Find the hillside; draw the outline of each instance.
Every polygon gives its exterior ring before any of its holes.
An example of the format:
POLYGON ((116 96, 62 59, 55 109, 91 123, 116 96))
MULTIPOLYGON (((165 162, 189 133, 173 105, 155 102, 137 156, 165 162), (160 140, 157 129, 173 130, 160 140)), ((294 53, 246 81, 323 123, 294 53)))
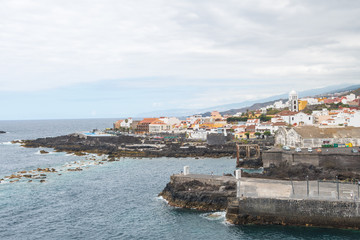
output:
POLYGON ((352 91, 352 93, 356 95, 356 96, 360 96, 360 88, 357 89, 352 91))
MULTIPOLYGON (((223 115, 233 115, 239 112, 245 112, 248 110, 250 111, 259 109, 266 106, 271 105, 275 102, 281 100, 286 101, 286 99, 279 99, 277 100, 264 102, 262 103, 256 103, 250 106, 236 109, 232 109, 225 111, 220 112, 222 116, 223 115)), ((211 114, 211 112, 207 112, 201 115, 205 116, 210 116, 211 114)))
MULTIPOLYGON (((239 112, 245 112, 248 110, 250 111, 259 109, 266 106, 271 105, 275 102, 280 100, 285 101, 288 99, 282 98, 274 100, 263 102, 255 103, 251 105, 245 107, 233 109, 228 110, 219 112, 223 115, 233 115, 239 112)), ((355 85, 344 88, 341 88, 337 90, 334 90, 320 94, 315 94, 312 96, 326 96, 330 95, 334 93, 342 92, 346 92, 346 93, 342 95, 346 95, 350 93, 354 93, 356 96, 360 96, 360 90, 359 85, 355 85)), ((212 112, 206 112, 201 115, 205 116, 210 116, 212 112)), ((312 97, 310 96, 312 95, 307 95, 303 94, 299 97, 306 96, 312 97)))

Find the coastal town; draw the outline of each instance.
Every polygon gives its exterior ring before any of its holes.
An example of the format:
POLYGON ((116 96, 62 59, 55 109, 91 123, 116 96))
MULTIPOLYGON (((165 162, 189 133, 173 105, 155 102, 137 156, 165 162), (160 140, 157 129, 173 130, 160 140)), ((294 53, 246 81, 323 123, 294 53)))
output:
POLYGON ((37 239, 177 239, 203 240, 244 239, 302 239, 331 240, 360 239, 360 1, 352 0, 311 1, 267 0, 243 1, 147 1, 122 1, 2 0, 0 12, 0 71, 0 97, 1 101, 0 130, 0 240, 37 239))
POLYGON ((107 131, 107 133, 130 133, 138 135, 152 135, 162 139, 161 134, 172 134, 176 135, 183 134, 190 140, 207 141, 208 137, 217 134, 234 140, 243 141, 254 139, 262 139, 271 136, 277 136, 277 143, 284 146, 297 147, 320 147, 327 144, 339 144, 336 146, 343 147, 356 146, 360 145, 360 136, 349 134, 345 137, 347 129, 351 127, 360 127, 360 97, 357 91, 332 94, 332 96, 322 97, 309 97, 299 98, 295 91, 290 91, 288 101, 279 100, 270 105, 255 110, 243 112, 239 112, 233 115, 223 115, 218 111, 211 112, 210 116, 194 115, 182 120, 178 118, 174 117, 145 118, 141 120, 135 120, 131 118, 119 120, 115 122, 112 131, 107 131), (313 134, 322 132, 323 141, 319 141, 309 144, 307 140, 299 141, 295 141, 293 135, 297 135, 300 139, 313 138, 307 134, 310 130, 313 134), (345 140, 340 136, 344 136, 345 140))
MULTIPOLYGON (((174 117, 145 118, 141 120, 129 118, 116 121, 112 128, 74 133, 62 136, 40 138, 32 140, 18 140, 11 142, 27 148, 43 148, 85 157, 83 161, 76 161, 58 168, 42 168, 20 171, 0 179, 0 183, 34 182, 46 183, 47 174, 61 175, 67 172, 80 172, 91 166, 99 166, 126 158, 135 159, 168 157, 166 158, 220 159, 227 158, 234 159, 234 172, 225 173, 221 176, 194 173, 185 165, 182 172, 171 175, 170 181, 159 195, 171 206, 209 211, 226 211, 226 221, 237 225, 257 224, 299 225, 358 229, 359 215, 358 207, 360 196, 360 98, 358 89, 329 96, 299 98, 295 91, 290 91, 288 101, 279 100, 258 109, 227 115, 215 110, 209 114, 198 114, 181 119, 174 117), (311 209, 313 216, 306 215, 311 209)), ((38 154, 45 155, 50 153, 42 149, 38 154)))

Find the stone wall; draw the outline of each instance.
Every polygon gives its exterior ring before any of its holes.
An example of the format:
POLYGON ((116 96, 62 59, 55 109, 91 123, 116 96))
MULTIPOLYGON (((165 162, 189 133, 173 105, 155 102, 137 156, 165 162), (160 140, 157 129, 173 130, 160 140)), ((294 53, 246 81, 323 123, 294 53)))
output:
POLYGON ((318 153, 314 152, 312 153, 302 152, 298 153, 294 152, 278 150, 271 150, 269 151, 264 151, 262 154, 263 167, 268 167, 272 164, 279 166, 280 163, 285 162, 294 165, 301 163, 310 164, 319 167, 323 167, 327 168, 332 167, 343 169, 349 168, 359 170, 360 168, 360 154, 330 153, 318 153))
POLYGON ((239 198, 241 199, 232 198, 229 202, 226 217, 229 222, 233 224, 262 224, 296 225, 326 227, 349 228, 358 229, 360 225, 360 202, 346 201, 332 201, 288 199, 262 198, 239 198))

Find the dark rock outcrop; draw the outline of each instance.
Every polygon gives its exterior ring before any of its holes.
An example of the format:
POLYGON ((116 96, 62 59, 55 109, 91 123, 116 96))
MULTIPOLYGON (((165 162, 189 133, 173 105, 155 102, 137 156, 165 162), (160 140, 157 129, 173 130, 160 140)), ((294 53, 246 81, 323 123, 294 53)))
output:
POLYGON ((169 202, 169 205, 178 207, 210 211, 225 210, 227 206, 228 198, 231 197, 235 197, 236 193, 236 185, 235 181, 216 181, 218 180, 213 181, 204 179, 190 178, 186 178, 181 175, 173 175, 170 182, 166 186, 163 191, 158 195, 161 196, 169 202))
POLYGON ((53 148, 57 151, 62 151, 75 154, 76 155, 84 155, 85 153, 108 154, 109 158, 130 157, 140 158, 145 157, 151 158, 160 157, 172 157, 176 158, 185 157, 202 157, 206 158, 235 157, 236 153, 235 143, 230 143, 222 145, 210 146, 209 145, 195 146, 188 143, 183 144, 177 143, 153 144, 143 144, 144 139, 140 137, 128 136, 96 137, 87 137, 80 135, 73 134, 69 135, 56 137, 42 138, 34 140, 25 140, 21 142, 23 147, 39 148, 37 147, 53 148))

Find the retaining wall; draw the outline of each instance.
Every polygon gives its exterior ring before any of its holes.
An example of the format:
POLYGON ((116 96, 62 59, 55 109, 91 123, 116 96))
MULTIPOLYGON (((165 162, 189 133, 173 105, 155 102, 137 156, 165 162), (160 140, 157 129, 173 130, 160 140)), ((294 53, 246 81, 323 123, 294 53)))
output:
POLYGON ((287 199, 265 198, 232 198, 229 202, 226 217, 230 223, 241 225, 242 224, 270 224, 293 225, 315 226, 322 227, 350 228, 354 229, 358 229, 360 225, 360 202, 342 201, 328 201, 305 199, 287 199))
POLYGON ((294 152, 290 152, 279 150, 278 151, 270 150, 262 153, 262 159, 264 167, 269 167, 271 163, 278 166, 281 162, 286 162, 292 165, 295 165, 301 163, 310 164, 319 167, 334 167, 342 169, 350 168, 360 170, 360 154, 330 153, 312 153, 302 152, 298 153, 294 152))

